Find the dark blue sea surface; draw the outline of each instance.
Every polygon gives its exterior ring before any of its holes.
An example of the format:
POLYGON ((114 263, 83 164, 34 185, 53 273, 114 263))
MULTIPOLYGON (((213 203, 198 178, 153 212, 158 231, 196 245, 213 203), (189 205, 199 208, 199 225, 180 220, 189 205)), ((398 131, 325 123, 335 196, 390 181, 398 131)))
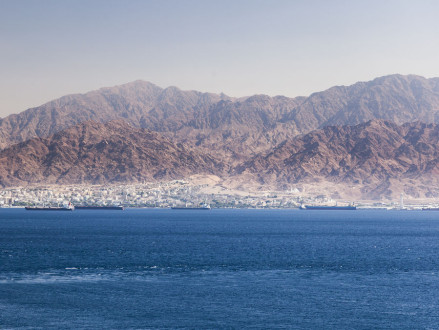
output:
POLYGON ((334 329, 439 329, 439 212, 404 211, 324 211, 270 210, 213 210, 209 211, 147 210, 51 212, 26 211, 21 209, 0 209, 0 328, 101 328, 110 329, 133 328, 261 328, 334 329))

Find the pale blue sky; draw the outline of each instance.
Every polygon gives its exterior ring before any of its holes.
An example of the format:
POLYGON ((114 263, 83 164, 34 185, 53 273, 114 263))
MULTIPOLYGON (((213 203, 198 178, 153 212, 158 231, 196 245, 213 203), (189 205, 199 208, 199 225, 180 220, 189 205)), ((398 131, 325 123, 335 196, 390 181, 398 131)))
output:
POLYGON ((344 1, 340 0, 267 1, 257 0, 159 0, 155 1, 119 0, 0 0, 0 116, 19 112, 67 94, 85 92, 102 87, 117 85, 140 79, 152 82, 162 87, 173 85, 185 89, 225 93, 231 96, 259 94, 295 96, 305 95, 337 85, 346 85, 393 73, 418 74, 427 77, 439 77, 439 1, 433 0, 344 1))

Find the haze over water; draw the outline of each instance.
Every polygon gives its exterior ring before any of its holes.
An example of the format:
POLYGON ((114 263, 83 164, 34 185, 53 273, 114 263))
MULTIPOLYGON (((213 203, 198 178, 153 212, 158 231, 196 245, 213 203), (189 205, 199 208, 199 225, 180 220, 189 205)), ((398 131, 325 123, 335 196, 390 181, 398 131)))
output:
POLYGON ((213 328, 217 327, 370 329, 375 328, 408 329, 437 328, 439 313, 437 299, 439 292, 439 223, 438 212, 406 211, 336 211, 242 210, 186 211, 157 210, 41 212, 1 209, 0 217, 0 326, 6 328, 38 327, 45 328, 213 328))

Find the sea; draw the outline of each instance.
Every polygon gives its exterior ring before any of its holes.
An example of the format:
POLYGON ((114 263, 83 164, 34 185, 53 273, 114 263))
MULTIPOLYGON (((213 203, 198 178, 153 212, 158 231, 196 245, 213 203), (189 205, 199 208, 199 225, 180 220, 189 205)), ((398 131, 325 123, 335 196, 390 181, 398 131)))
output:
POLYGON ((213 209, 209 211, 158 209, 128 209, 124 211, 87 210, 68 212, 26 211, 22 209, 0 209, 0 329, 241 329, 439 329, 439 211, 329 211, 213 209))

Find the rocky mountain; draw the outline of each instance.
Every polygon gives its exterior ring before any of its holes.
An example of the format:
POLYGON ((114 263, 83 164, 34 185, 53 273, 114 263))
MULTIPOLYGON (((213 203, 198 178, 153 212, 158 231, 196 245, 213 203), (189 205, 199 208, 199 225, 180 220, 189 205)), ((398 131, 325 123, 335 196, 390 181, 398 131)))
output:
POLYGON ((215 174, 234 186, 249 184, 286 189, 291 185, 306 184, 319 190, 322 183, 327 183, 330 190, 339 185, 338 191, 360 191, 362 197, 392 196, 403 191, 412 195, 439 196, 437 185, 438 164, 439 78, 428 79, 417 76, 392 75, 348 86, 339 86, 305 97, 289 98, 281 96, 272 97, 261 95, 242 98, 192 91, 183 91, 175 87, 163 89, 150 83, 139 81, 111 88, 105 88, 85 94, 69 95, 41 106, 0 120, 0 185, 6 186, 44 183, 99 183, 130 182, 182 178, 196 174, 215 174))
POLYGON ((292 187, 305 187, 314 189, 314 195, 324 191, 338 198, 355 195, 359 199, 395 198, 402 192, 414 197, 439 197, 439 125, 417 122, 400 125, 385 120, 374 120, 354 126, 330 126, 284 141, 270 151, 256 156, 249 160, 234 164, 230 159, 170 140, 159 133, 146 129, 132 127, 121 119, 104 124, 90 121, 65 129, 48 138, 33 138, 0 151, 0 186, 47 184, 91 184, 120 183, 182 179, 198 174, 213 175, 220 177, 224 186, 288 190, 292 187))
POLYGON ((223 173, 226 166, 212 156, 195 151, 181 144, 175 144, 159 134, 146 129, 135 128, 122 121, 112 121, 105 124, 89 121, 59 132, 48 138, 34 138, 0 151, 0 186, 36 184, 71 184, 80 183, 94 184, 123 182, 121 183, 164 180, 184 178, 190 175, 199 174, 223 173))
POLYGON ((258 156, 234 169, 234 177, 244 177, 248 180, 257 180, 261 185, 285 188, 298 183, 312 183, 327 182, 360 188, 363 198, 378 198, 398 194, 402 192, 417 197, 421 195, 426 197, 439 196, 439 125, 418 122, 399 125, 385 120, 374 120, 354 126, 329 126, 283 143, 268 154, 258 156))
POLYGON ((417 120, 428 123, 439 123, 439 78, 428 79, 414 75, 391 75, 377 78, 369 82, 359 82, 351 86, 341 86, 333 87, 323 92, 313 94, 309 97, 298 107, 282 120, 286 122, 291 120, 295 122, 299 131, 303 133, 317 128, 321 128, 330 125, 354 125, 376 119, 384 119, 400 124, 417 120))
POLYGON ((163 89, 150 83, 139 81, 111 88, 105 88, 85 94, 69 95, 41 106, 0 120, 0 149, 36 136, 47 137, 63 129, 88 120, 92 120, 104 123, 110 120, 122 118, 132 126, 146 128, 160 133, 176 143, 183 143, 208 153, 213 151, 222 157, 231 159, 236 164, 273 148, 277 145, 294 137, 328 125, 354 125, 374 119, 382 119, 391 120, 398 124, 419 120, 428 123, 435 123, 439 121, 439 78, 428 79, 417 76, 392 75, 375 79, 369 82, 360 82, 350 86, 339 86, 305 97, 289 98, 280 96, 272 97, 261 95, 243 98, 231 98, 227 96, 193 91, 183 91, 175 87, 163 89))
POLYGON ((208 106, 223 99, 229 99, 225 96, 191 91, 183 92, 174 87, 163 89, 150 83, 141 81, 136 81, 131 83, 111 88, 104 88, 84 94, 68 95, 35 108, 29 109, 19 114, 12 115, 0 120, 0 146, 3 147, 26 140, 33 137, 48 137, 59 131, 85 121, 91 120, 104 123, 112 120, 121 118, 135 126, 140 127, 140 122, 144 121, 143 116, 151 112, 151 121, 149 126, 153 127, 156 121, 169 119, 168 124, 163 130, 170 128, 185 117, 185 113, 191 112, 192 108, 208 106))

